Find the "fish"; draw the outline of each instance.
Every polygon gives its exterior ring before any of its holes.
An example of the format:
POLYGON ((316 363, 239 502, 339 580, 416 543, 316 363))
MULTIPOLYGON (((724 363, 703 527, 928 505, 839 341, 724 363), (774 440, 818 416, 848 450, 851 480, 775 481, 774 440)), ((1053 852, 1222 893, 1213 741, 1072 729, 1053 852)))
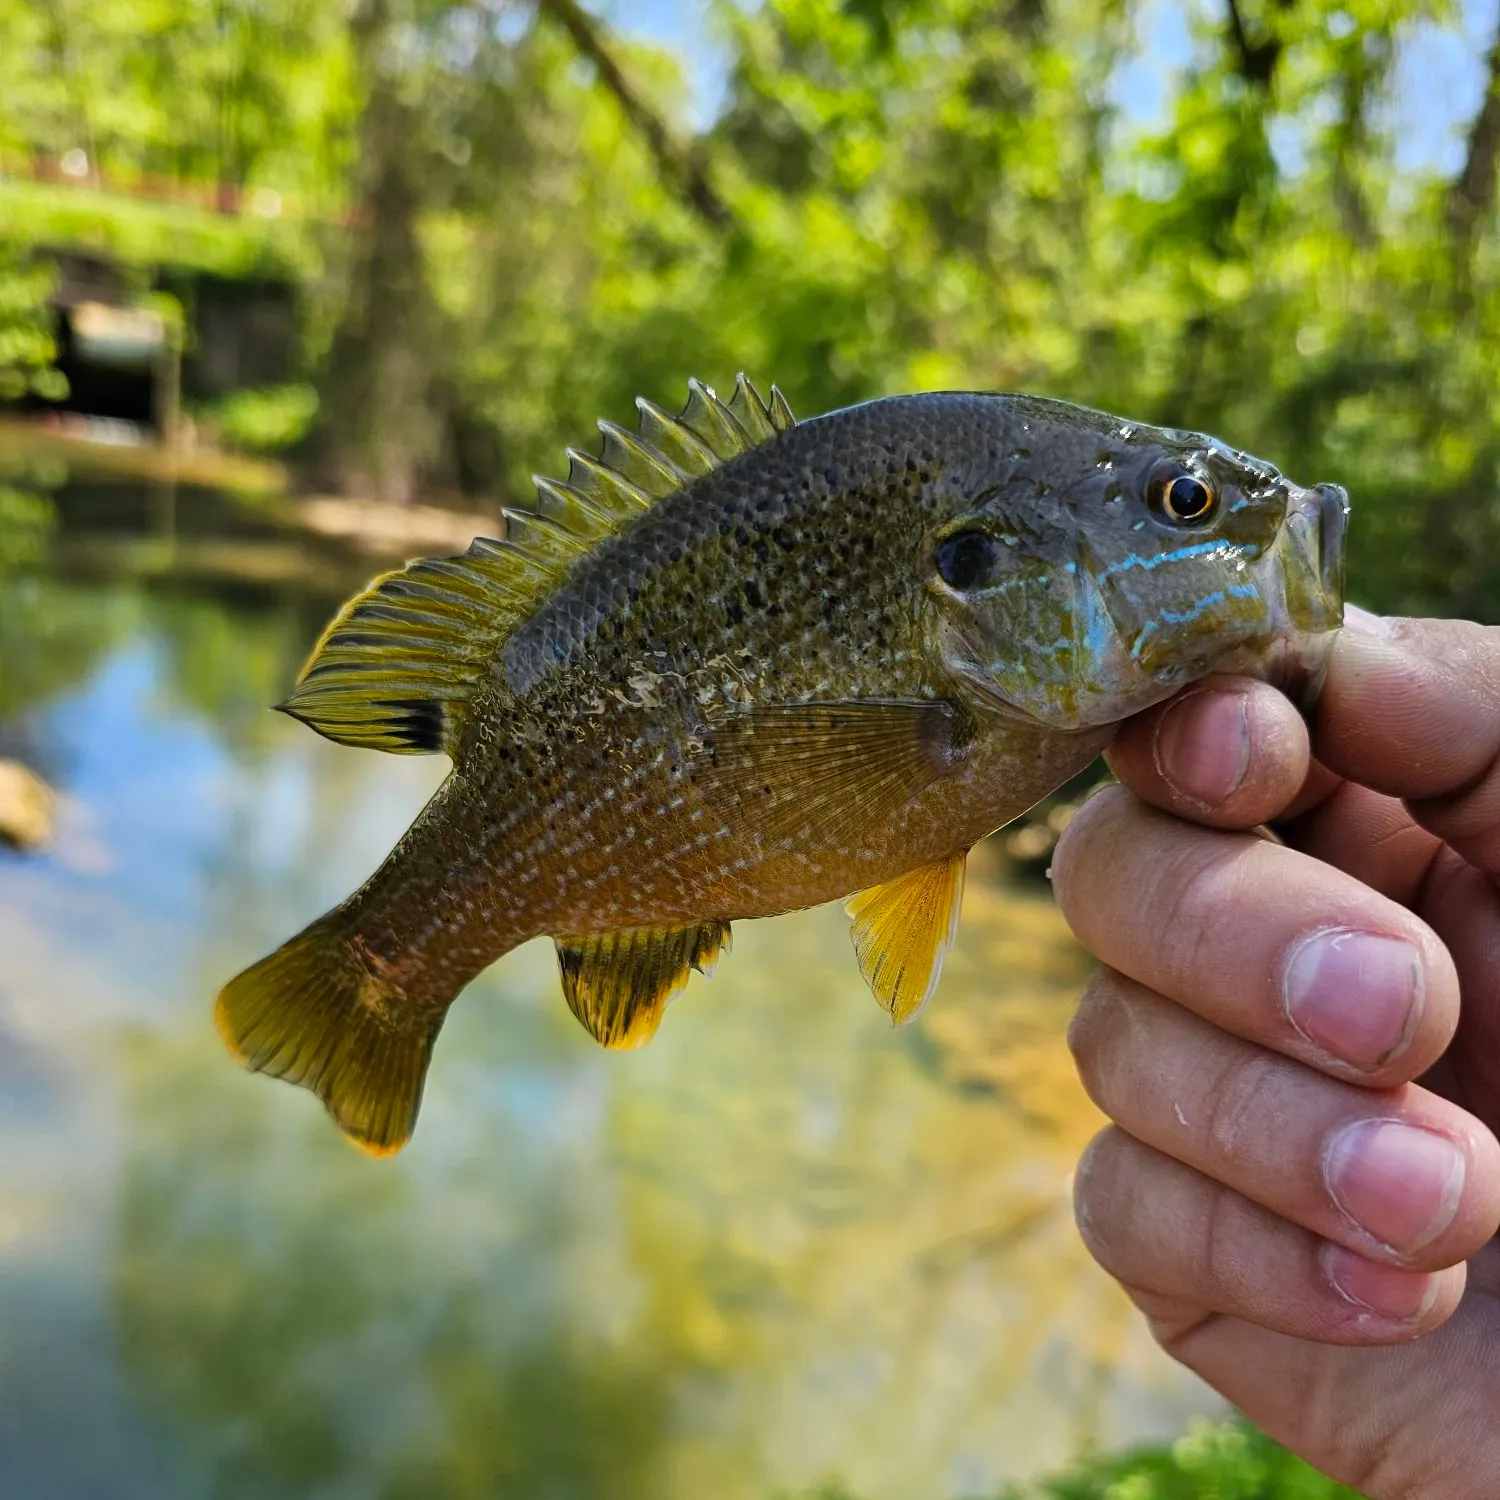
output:
POLYGON ((1092 763, 1122 721, 1217 669, 1312 678, 1341 617, 1347 496, 1338 485, 1297 486, 1269 463, 1203 434, 1141 424, 1055 399, 1019 394, 927 393, 881 398, 798 422, 777 386, 766 397, 742 375, 727 401, 696 379, 678 415, 642 398, 635 430, 602 420, 598 452, 569 448, 567 480, 537 478, 534 507, 503 510, 503 536, 380 576, 332 619, 281 709, 339 745, 449 756, 451 773, 378 869, 352 896, 223 987, 214 1012, 220 1036, 243 1065, 313 1090, 354 1145, 387 1156, 411 1138, 438 1030, 458 993, 502 954, 539 935, 553 939, 565 1002, 597 1043, 626 1050, 650 1040, 670 999, 729 950, 733 923, 845 900, 859 970, 894 1023, 910 1022, 932 995, 957 926, 968 850, 1092 763))

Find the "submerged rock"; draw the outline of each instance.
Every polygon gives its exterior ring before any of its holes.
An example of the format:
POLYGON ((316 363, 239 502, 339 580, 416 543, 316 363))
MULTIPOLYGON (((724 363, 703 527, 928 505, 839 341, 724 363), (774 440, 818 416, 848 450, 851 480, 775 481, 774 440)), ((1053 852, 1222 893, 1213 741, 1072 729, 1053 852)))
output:
POLYGON ((17 762, 0 759, 0 843, 28 852, 50 841, 54 829, 55 795, 45 782, 31 770, 17 762))

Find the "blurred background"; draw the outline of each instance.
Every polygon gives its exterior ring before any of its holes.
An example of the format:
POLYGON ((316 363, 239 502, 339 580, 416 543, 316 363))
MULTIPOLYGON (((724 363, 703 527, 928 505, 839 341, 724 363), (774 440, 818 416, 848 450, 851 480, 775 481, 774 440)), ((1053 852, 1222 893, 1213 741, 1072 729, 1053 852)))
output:
MULTIPOLYGON (((628 420, 636 393, 674 407, 688 378, 776 380, 802 416, 878 394, 937 388, 1031 389, 1221 436, 1353 496, 1351 595, 1371 607, 1499 618, 1500 50, 1496 0, 589 0, 0 0, 0 1056, 0 1493, 20 1500, 527 1496, 527 1500, 960 1500, 1131 1445, 1171 1441, 1217 1404, 1159 1355, 1075 1239, 1068 1174, 1098 1122, 1072 1075, 1062 1035, 1086 968, 1039 880, 1066 800, 980 850, 941 995, 918 1026, 895 1034, 862 989, 837 911, 745 925, 712 987, 696 980, 646 1053, 601 1055, 563 1008, 546 946, 518 950, 472 988, 444 1030, 417 1139, 394 1163, 370 1164, 343 1146, 311 1097, 239 1074, 211 1034, 217 985, 359 882, 441 779, 442 764, 340 750, 270 712, 340 598, 394 560, 459 549, 605 417, 628 420)), ((1175 1465, 1249 1462, 1237 1435, 1197 1428, 1132 1478, 1131 1498, 1243 1491, 1151 1488, 1175 1465)), ((1315 1493, 1266 1469, 1246 1495, 1315 1493)))

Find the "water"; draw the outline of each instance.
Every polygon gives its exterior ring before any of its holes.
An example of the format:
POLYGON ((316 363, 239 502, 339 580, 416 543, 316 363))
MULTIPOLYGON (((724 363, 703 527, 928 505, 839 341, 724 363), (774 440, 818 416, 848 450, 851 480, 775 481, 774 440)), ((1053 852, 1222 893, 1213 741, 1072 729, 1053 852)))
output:
POLYGON ((837 909, 742 925, 712 984, 696 978, 645 1052, 604 1055, 565 1011, 545 943, 510 954, 463 997, 440 1040, 417 1138, 394 1162, 370 1162, 345 1146, 310 1095, 240 1073, 225 1056, 208 1019, 216 985, 346 893, 378 860, 443 775, 441 762, 346 751, 269 712, 356 564, 212 500, 72 489, 61 492, 61 525, 27 563, 0 575, 0 753, 21 754, 63 790, 57 843, 39 858, 0 854, 0 1494, 34 1500, 303 1496, 342 1500, 514 1496, 540 1500, 770 1500, 838 1483, 867 1500, 957 1500, 1099 1447, 1175 1432, 1210 1398, 1161 1356, 1078 1242, 1068 1206, 1069 1173, 1098 1121, 1074 1078, 1062 1036, 1086 966, 1042 891, 974 877, 940 995, 917 1026, 895 1033, 861 986, 837 909))

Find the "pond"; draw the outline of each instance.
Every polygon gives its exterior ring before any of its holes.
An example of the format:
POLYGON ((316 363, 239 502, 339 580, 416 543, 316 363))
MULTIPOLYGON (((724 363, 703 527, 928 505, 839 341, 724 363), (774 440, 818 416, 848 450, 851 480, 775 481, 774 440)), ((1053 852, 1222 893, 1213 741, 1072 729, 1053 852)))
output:
POLYGON ((896 1032, 864 991, 837 908, 744 925, 711 984, 696 978, 645 1051, 604 1054, 565 1010, 548 944, 516 950, 470 988, 443 1030, 416 1140, 394 1161, 369 1161, 346 1146, 310 1095, 240 1072, 225 1055, 209 1020, 216 987, 359 883, 437 785, 446 763, 340 749, 270 712, 340 594, 368 566, 209 494, 73 484, 54 495, 55 520, 29 556, 0 571, 0 751, 37 767, 62 792, 58 836, 41 855, 0 854, 0 1493, 37 1500, 276 1496, 578 1500, 771 1500, 837 1485, 867 1500, 958 1500, 1100 1447, 1173 1433, 1213 1399, 1155 1351, 1125 1300, 1082 1251, 1069 1214, 1070 1171, 1099 1121, 1073 1076, 1063 1032, 1088 965, 1037 884, 980 859, 939 995, 916 1026, 896 1032))

